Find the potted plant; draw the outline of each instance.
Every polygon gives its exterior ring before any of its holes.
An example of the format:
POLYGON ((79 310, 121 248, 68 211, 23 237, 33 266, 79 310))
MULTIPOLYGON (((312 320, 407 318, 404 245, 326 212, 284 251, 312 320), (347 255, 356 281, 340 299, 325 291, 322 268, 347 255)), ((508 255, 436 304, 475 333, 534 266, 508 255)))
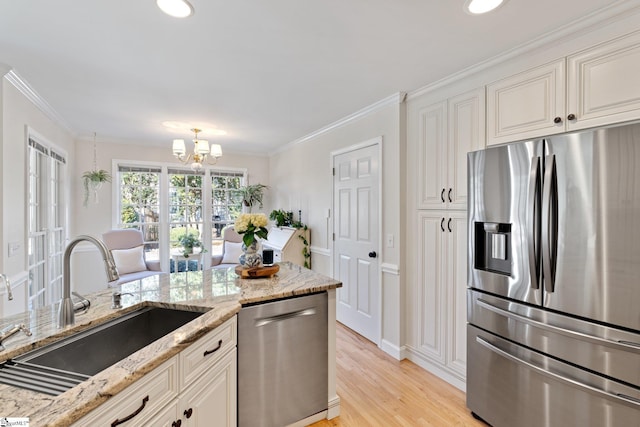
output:
POLYGON ((269 218, 275 221, 277 227, 291 226, 293 221, 293 212, 289 212, 282 210, 273 210, 270 214, 269 218))
POLYGON ((104 182, 111 182, 111 175, 105 170, 101 169, 99 170, 95 169, 93 170, 84 172, 82 176, 83 181, 84 193, 84 197, 83 206, 86 207, 90 196, 90 188, 93 193, 95 202, 98 203, 98 197, 97 192, 102 186, 104 182))
POLYGON ((255 267, 259 267, 262 263, 262 256, 258 250, 258 238, 266 239, 268 235, 267 224, 267 218, 265 214, 253 214, 243 213, 235 220, 234 227, 235 231, 242 235, 243 244, 242 249, 243 253, 240 257, 239 261, 242 266, 246 268, 255 267))
POLYGON ((268 186, 261 184, 255 184, 253 185, 249 185, 239 188, 239 192, 242 197, 244 206, 248 207, 250 213, 252 207, 257 203, 261 209, 263 206, 263 198, 264 190, 268 188, 268 186))
POLYGON ((178 242, 182 245, 183 249, 183 254, 186 259, 189 255, 193 254, 193 247, 201 247, 202 244, 197 235, 197 234, 187 232, 178 238, 178 242))

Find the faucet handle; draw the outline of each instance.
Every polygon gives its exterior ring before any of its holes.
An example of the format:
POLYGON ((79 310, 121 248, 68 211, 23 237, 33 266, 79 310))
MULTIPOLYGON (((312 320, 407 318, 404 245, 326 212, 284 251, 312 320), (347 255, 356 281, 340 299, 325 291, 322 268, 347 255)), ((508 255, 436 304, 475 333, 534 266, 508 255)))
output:
POLYGON ((23 323, 22 323, 18 325, 18 326, 21 332, 22 331, 25 335, 29 336, 32 336, 32 333, 28 327, 23 323))

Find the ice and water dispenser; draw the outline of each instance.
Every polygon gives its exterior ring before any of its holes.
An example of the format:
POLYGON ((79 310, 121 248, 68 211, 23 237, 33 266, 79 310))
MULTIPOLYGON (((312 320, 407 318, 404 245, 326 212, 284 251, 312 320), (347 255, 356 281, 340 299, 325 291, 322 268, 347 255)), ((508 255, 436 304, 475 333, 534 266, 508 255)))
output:
POLYGON ((483 222, 475 222, 474 226, 475 247, 474 268, 509 276, 512 274, 512 253, 511 230, 511 224, 505 223, 483 222))

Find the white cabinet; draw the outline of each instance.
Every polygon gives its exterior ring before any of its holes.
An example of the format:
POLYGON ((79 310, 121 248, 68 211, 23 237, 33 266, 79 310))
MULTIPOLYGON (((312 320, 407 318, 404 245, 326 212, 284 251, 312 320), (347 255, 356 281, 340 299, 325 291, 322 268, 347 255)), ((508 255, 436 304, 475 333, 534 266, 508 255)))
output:
POLYGON ((487 145, 509 142, 532 137, 564 132, 565 102, 565 60, 561 59, 552 63, 541 66, 523 73, 506 78, 487 86, 487 145))
POLYGON ((534 69, 502 79, 487 86, 487 145, 491 145, 544 136, 574 130, 632 120, 640 119, 640 31, 593 47, 534 69))
POLYGON ((236 347, 237 343, 237 321, 235 316, 200 339, 177 355, 173 357, 93 411, 74 424, 74 426, 118 425, 126 427, 135 426, 198 426, 231 427, 236 425, 237 375, 236 347))
POLYGON ((414 335, 412 339, 415 350, 445 371, 461 380, 466 377, 466 293, 467 257, 466 253, 467 235, 466 213, 459 211, 422 211, 418 214, 419 228, 418 237, 420 241, 418 255, 418 270, 417 275, 418 285, 416 289, 413 310, 417 317, 414 322, 414 335))
POLYGON ((484 89, 479 89, 416 110, 410 113, 409 126, 409 137, 418 143, 418 209, 457 209, 466 210, 467 196, 466 156, 468 152, 484 148, 485 144, 485 104, 484 89))

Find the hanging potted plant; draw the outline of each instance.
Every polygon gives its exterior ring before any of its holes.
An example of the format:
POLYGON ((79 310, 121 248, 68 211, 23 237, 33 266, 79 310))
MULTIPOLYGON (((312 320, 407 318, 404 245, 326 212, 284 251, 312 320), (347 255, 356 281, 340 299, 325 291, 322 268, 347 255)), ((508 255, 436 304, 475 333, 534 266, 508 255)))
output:
POLYGON ((101 169, 97 169, 96 152, 96 133, 94 132, 93 161, 93 170, 84 172, 82 176, 84 191, 83 207, 87 207, 91 192, 93 194, 95 203, 98 203, 98 191, 105 182, 111 182, 111 176, 108 171, 101 169))
POLYGON ((261 209, 263 206, 263 200, 264 190, 268 188, 268 186, 261 184, 255 184, 253 185, 249 185, 239 188, 239 192, 242 197, 243 201, 243 205, 248 208, 250 214, 253 206, 258 204, 261 209))

